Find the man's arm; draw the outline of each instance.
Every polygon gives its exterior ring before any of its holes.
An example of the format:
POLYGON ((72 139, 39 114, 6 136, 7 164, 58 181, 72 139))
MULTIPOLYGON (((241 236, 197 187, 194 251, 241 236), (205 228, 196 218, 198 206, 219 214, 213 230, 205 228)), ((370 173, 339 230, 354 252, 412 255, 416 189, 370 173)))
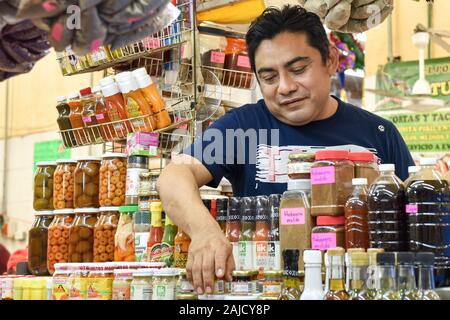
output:
POLYGON ((187 274, 199 294, 212 293, 214 285, 214 275, 221 279, 225 276, 226 280, 231 281, 231 273, 234 268, 234 262, 232 254, 232 247, 216 222, 202 202, 198 188, 211 181, 213 177, 206 167, 198 160, 188 155, 173 156, 171 163, 162 171, 157 183, 157 189, 160 195, 165 211, 175 223, 190 236, 191 240, 187 265, 187 274))

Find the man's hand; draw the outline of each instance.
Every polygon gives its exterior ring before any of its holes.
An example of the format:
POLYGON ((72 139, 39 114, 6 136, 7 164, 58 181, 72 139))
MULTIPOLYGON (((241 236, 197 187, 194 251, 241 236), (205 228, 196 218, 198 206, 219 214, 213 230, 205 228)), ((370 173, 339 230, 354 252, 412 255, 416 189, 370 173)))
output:
POLYGON ((228 281, 232 281, 231 274, 235 267, 235 265, 232 253, 232 246, 218 226, 212 228, 205 228, 205 230, 192 235, 189 250, 188 260, 186 268, 188 278, 193 284, 194 288, 198 294, 208 294, 213 293, 214 287, 215 277, 228 281))

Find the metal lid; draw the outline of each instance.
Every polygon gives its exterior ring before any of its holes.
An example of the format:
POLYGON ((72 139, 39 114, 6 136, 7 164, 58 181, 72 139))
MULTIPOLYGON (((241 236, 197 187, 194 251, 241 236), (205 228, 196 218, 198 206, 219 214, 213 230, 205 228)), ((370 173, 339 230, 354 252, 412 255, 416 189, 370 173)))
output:
POLYGON ((75 164, 77 161, 73 159, 58 159, 56 162, 56 164, 60 164, 71 163, 75 164))
POLYGON ((99 210, 101 212, 111 212, 109 211, 118 212, 120 208, 121 207, 116 206, 111 206, 107 207, 100 207, 99 210))
POLYGON ((148 165, 148 157, 144 156, 129 156, 128 159, 128 164, 138 164, 143 165, 147 167, 148 165))
POLYGON ((344 256, 345 251, 344 248, 340 247, 335 247, 337 248, 331 248, 327 250, 328 257, 329 256, 344 256))
POLYGON ((74 209, 58 209, 53 211, 55 215, 60 215, 71 214, 75 214, 74 209))
POLYGON ((265 270, 263 274, 264 274, 265 277, 282 277, 283 275, 283 270, 265 270))
POLYGON ((311 153, 290 153, 288 157, 290 161, 291 160, 309 160, 314 161, 315 159, 315 154, 311 153))
POLYGON ((79 208, 74 210, 74 213, 98 213, 99 211, 99 209, 97 208, 79 208))
POLYGON ((351 265, 356 266, 365 266, 369 265, 369 254, 365 252, 352 252, 348 254, 351 262, 351 265))
POLYGON ((102 159, 101 157, 89 156, 81 156, 83 157, 79 157, 78 156, 77 161, 101 161, 102 159))
POLYGON ((35 211, 35 216, 46 216, 53 215, 55 214, 53 210, 47 210, 45 211, 35 211))
POLYGON ((102 156, 103 159, 108 158, 126 158, 127 156, 126 154, 122 153, 118 153, 106 152, 108 153, 104 153, 102 156))
POLYGON ((232 276, 235 277, 251 277, 253 275, 253 271, 251 270, 235 270, 232 272, 232 276))
POLYGON ((38 163, 37 161, 36 166, 56 166, 57 164, 57 162, 55 161, 41 161, 39 162, 38 163))
POLYGON ((377 264, 383 265, 384 264, 389 264, 394 265, 395 261, 395 254, 391 252, 384 252, 376 254, 376 258, 377 264))

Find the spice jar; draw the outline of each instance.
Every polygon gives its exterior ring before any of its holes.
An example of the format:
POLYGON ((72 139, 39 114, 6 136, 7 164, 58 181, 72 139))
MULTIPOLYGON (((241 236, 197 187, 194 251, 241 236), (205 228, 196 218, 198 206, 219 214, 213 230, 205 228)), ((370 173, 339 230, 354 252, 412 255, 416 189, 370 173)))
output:
POLYGON ((92 266, 88 275, 87 284, 88 289, 87 294, 87 300, 112 300, 113 271, 113 267, 108 265, 103 264, 99 263, 92 266))
POLYGON ((126 177, 126 191, 125 204, 127 205, 138 204, 139 189, 140 175, 141 173, 148 172, 148 157, 142 156, 128 156, 128 161, 126 177))
POLYGON ((113 295, 112 300, 130 300, 131 296, 131 283, 133 279, 133 270, 127 269, 115 269, 114 272, 113 291, 113 295))
POLYGON ((289 154, 288 159, 288 177, 291 179, 310 179, 310 169, 313 164, 315 159, 315 155, 311 153, 306 153, 293 151, 289 154))
POLYGON ((126 154, 118 153, 105 153, 102 158, 103 158, 100 167, 100 177, 99 202, 100 206, 119 206, 124 205, 125 201, 126 168, 126 154))
POLYGON ((355 178, 366 178, 368 181, 368 187, 370 187, 374 181, 378 178, 380 174, 376 160, 376 156, 371 152, 350 152, 349 156, 349 160, 353 162, 354 166, 355 178))
POLYGON ((138 206, 136 205, 130 205, 126 206, 122 206, 119 208, 120 216, 115 236, 115 240, 114 261, 135 261, 135 243, 133 227, 133 215, 137 212, 138 206))
POLYGON ((139 196, 144 196, 148 195, 152 192, 157 192, 156 185, 158 179, 161 173, 157 172, 144 172, 139 174, 140 178, 139 190, 138 192, 139 196))
POLYGON ((232 272, 231 295, 235 295, 242 296, 251 295, 253 290, 252 287, 253 287, 252 282, 252 271, 246 270, 235 270, 232 272))
POLYGON ((153 278, 154 278, 153 283, 153 289, 152 300, 175 300, 175 296, 176 286, 177 279, 176 279, 178 272, 176 269, 168 268, 163 268, 154 271, 153 278))
POLYGON ((100 164, 101 158, 95 157, 84 157, 78 159, 77 166, 74 173, 75 177, 75 190, 74 194, 75 204, 75 208, 99 208, 99 202, 98 198, 99 194, 99 174, 100 164))
POLYGON ((68 159, 57 160, 57 166, 54 175, 53 200, 53 204, 55 209, 66 209, 64 208, 73 209, 74 207, 74 173, 76 166, 76 161, 68 159))
POLYGON ((314 216, 335 216, 344 215, 344 208, 346 201, 352 190, 352 180, 354 177, 354 167, 352 162, 348 160, 349 152, 344 150, 325 150, 316 152, 316 161, 311 168, 311 182, 312 186, 311 201, 311 214, 314 216))
POLYGON ((246 49, 246 42, 242 35, 235 33, 227 33, 227 45, 225 49, 224 73, 222 85, 240 88, 250 88, 252 83, 253 75, 248 55, 246 49))
MULTIPOLYGON (((222 81, 223 76, 223 72, 225 60, 225 49, 227 45, 226 35, 226 31, 221 29, 214 28, 208 27, 200 26, 198 27, 199 33, 200 53, 203 67, 211 67, 206 69, 210 71, 219 79, 217 80, 222 81)), ((215 80, 213 75, 208 72, 205 72, 204 76, 206 84, 216 84, 215 80)))
POLYGON ((343 216, 334 217, 328 216, 318 216, 317 219, 317 226, 312 229, 311 235, 311 239, 312 249, 325 250, 332 248, 341 247, 345 248, 345 217, 343 216))
POLYGON ((119 219, 119 207, 101 207, 99 210, 100 216, 95 225, 94 230, 94 262, 109 262, 114 261, 114 248, 115 236, 119 219))
POLYGON ((50 274, 53 274, 55 270, 54 267, 55 263, 67 263, 69 260, 68 252, 69 250, 69 230, 73 223, 74 219, 74 209, 62 209, 60 210, 55 210, 54 213, 55 216, 53 220, 48 229, 48 237, 47 260, 47 267, 50 274))
POLYGON ((48 274, 47 263, 47 253, 48 229, 54 217, 53 211, 41 211, 35 213, 35 218, 31 228, 29 231, 28 244, 28 267, 32 274, 40 276, 46 275, 48 274))
POLYGON ((278 300, 279 295, 280 297, 283 281, 283 270, 266 270, 264 273, 264 280, 262 284, 262 293, 261 297, 267 300, 278 300))
POLYGON ((96 223, 99 210, 95 208, 84 208, 80 209, 75 209, 76 216, 74 222, 69 231, 69 262, 93 262, 93 257, 94 235, 93 236, 94 227, 96 223))
POLYGON ((57 263, 54 266, 54 271, 52 279, 52 300, 69 300, 69 293, 70 285, 69 281, 70 271, 67 264, 57 263))
POLYGON ((43 210, 54 210, 53 201, 53 192, 54 174, 56 167, 56 162, 37 162, 37 169, 34 178, 34 199, 33 206, 34 210, 38 211, 43 210))
POLYGON ((133 272, 133 279, 130 285, 131 289, 130 300, 152 300, 153 277, 154 271, 153 269, 146 268, 144 269, 138 269, 133 272))

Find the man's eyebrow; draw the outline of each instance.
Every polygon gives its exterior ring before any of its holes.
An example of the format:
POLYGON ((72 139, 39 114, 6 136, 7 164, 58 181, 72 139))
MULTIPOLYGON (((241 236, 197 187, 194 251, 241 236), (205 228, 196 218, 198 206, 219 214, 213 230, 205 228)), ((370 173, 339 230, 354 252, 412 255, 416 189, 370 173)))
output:
MULTIPOLYGON (((298 56, 285 63, 285 67, 288 67, 298 62, 310 62, 311 60, 312 59, 308 57, 298 56)), ((272 68, 268 67, 264 68, 262 68, 258 69, 257 73, 260 74, 266 72, 275 72, 276 70, 272 68)))

